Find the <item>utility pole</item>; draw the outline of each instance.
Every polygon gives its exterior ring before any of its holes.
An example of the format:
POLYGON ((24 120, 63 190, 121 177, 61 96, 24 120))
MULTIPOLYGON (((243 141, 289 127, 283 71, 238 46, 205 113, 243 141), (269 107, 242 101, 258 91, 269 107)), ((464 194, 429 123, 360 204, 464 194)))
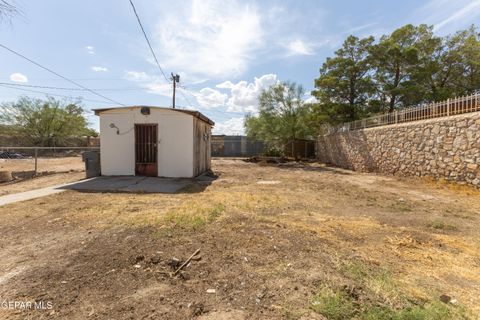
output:
POLYGON ((176 74, 174 75, 172 71, 171 75, 171 79, 169 79, 173 81, 173 89, 172 106, 174 110, 175 108, 175 101, 176 89, 176 85, 180 80, 180 75, 176 74))

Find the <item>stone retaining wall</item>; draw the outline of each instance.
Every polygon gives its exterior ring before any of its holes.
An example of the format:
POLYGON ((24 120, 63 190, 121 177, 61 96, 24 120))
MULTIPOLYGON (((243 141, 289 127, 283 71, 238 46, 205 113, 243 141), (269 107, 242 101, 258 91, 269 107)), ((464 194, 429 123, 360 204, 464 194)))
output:
POLYGON ((407 176, 430 176, 438 179, 441 178, 480 187, 480 112, 466 114, 366 129, 333 134, 319 137, 317 144, 317 156, 320 161, 337 166, 358 171, 383 173, 407 176))

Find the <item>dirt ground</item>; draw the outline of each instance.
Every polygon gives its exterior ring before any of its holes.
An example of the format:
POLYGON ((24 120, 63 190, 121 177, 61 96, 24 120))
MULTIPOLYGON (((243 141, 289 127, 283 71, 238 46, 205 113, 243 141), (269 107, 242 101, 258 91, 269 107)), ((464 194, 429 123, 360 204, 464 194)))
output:
POLYGON ((372 319, 477 319, 480 313, 480 193, 467 188, 446 186, 428 181, 363 174, 312 164, 289 163, 277 165, 247 163, 240 160, 213 160, 213 170, 219 177, 212 183, 198 183, 175 194, 139 194, 66 192, 52 196, 0 207, 0 304, 0 318, 13 319, 372 319), (33 301, 46 303, 44 310, 6 308, 5 301, 33 301), (176 276, 172 276, 172 271, 198 249, 202 252, 176 276))
POLYGON ((13 182, 0 183, 0 196, 8 194, 20 192, 51 186, 57 185, 80 180, 85 177, 84 164, 80 155, 73 157, 43 158, 38 158, 38 177, 32 178, 34 171, 34 159, 30 158, 22 159, 0 159, 0 171, 6 170, 11 171, 16 178, 13 182))

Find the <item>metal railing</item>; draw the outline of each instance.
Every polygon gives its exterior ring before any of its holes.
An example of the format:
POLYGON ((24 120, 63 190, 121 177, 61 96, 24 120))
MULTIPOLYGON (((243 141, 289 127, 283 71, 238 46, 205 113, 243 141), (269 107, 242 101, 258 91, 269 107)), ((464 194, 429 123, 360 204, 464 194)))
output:
POLYGON ((435 102, 428 104, 397 110, 393 112, 370 117, 343 124, 335 128, 335 132, 342 132, 363 129, 373 127, 389 125, 427 119, 473 112, 480 111, 480 90, 474 94, 467 96, 457 97, 440 102, 435 102))

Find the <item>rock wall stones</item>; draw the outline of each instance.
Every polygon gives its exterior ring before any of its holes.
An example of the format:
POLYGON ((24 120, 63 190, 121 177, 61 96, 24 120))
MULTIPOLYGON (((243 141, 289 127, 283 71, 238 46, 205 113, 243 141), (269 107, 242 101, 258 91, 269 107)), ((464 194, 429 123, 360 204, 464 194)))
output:
POLYGON ((364 172, 377 172, 389 174, 408 176, 430 176, 438 179, 441 178, 480 187, 480 111, 456 116, 432 119, 334 134, 319 137, 317 144, 317 156, 320 161, 341 167, 364 172))

